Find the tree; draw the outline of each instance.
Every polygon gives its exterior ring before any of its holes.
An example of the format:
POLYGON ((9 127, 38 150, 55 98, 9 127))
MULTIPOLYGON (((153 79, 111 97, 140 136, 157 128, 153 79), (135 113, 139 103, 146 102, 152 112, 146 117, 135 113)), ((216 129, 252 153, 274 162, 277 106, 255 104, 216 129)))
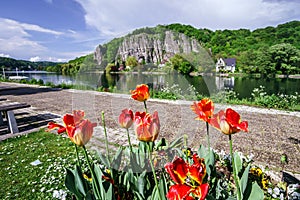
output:
POLYGON ((179 54, 175 54, 171 59, 170 57, 170 61, 174 69, 178 71, 183 74, 188 74, 194 70, 195 70, 193 66, 192 66, 190 62, 189 62, 180 55, 179 54))
POLYGON ((271 63, 275 66, 276 73, 280 72, 278 73, 287 74, 285 75, 293 74, 299 72, 300 60, 300 52, 297 48, 292 45, 288 43, 281 43, 283 44, 279 44, 271 46, 268 53, 270 54, 271 63))
POLYGON ((126 60, 126 66, 136 67, 138 64, 138 62, 134 56, 129 56, 126 60))

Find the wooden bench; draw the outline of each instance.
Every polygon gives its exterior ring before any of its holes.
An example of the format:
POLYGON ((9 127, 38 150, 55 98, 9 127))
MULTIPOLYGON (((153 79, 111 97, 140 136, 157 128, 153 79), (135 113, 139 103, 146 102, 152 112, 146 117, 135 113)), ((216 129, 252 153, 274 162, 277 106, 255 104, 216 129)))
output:
POLYGON ((15 103, 17 104, 12 104, 0 105, 0 125, 3 125, 3 116, 7 119, 8 125, 8 130, 12 133, 17 133, 19 132, 18 128, 14 114, 13 110, 19 109, 26 108, 30 107, 30 105, 25 103, 15 103))
POLYGON ((8 99, 4 98, 0 98, 0 101, 6 101, 8 99))

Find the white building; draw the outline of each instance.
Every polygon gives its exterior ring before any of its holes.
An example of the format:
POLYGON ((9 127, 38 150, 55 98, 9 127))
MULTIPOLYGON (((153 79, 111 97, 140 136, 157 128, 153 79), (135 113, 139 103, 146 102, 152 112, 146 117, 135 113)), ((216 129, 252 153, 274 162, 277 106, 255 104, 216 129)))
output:
POLYGON ((216 64, 216 72, 230 72, 234 73, 236 66, 236 59, 234 58, 226 58, 228 59, 219 58, 216 64))

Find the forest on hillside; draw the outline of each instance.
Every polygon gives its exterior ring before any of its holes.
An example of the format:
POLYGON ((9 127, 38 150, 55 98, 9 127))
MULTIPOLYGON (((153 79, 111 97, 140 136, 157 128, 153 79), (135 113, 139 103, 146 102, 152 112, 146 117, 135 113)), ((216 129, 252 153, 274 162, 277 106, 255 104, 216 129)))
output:
MULTIPOLYGON (((184 25, 179 23, 167 25, 160 25, 151 28, 147 27, 135 30, 131 33, 121 38, 116 38, 105 44, 101 45, 101 47, 104 53, 103 55, 102 62, 106 65, 108 65, 115 61, 117 51, 124 38, 132 35, 144 33, 151 35, 158 34, 163 38, 164 32, 166 30, 171 30, 175 32, 182 33, 189 37, 194 38, 203 46, 213 59, 216 62, 218 58, 236 58, 237 72, 248 73, 246 74, 257 73, 268 75, 283 74, 300 74, 300 21, 292 21, 276 26, 278 27, 268 27, 257 29, 252 31, 248 29, 228 30, 218 30, 214 31, 207 29, 198 29, 190 25, 184 25)), ((194 67, 195 70, 200 68, 194 67)))
MULTIPOLYGON (((164 30, 171 30, 179 33, 183 33, 189 37, 194 38, 201 44, 216 62, 218 58, 236 58, 237 72, 248 73, 258 73, 267 75, 284 74, 300 74, 300 21, 291 21, 271 28, 271 26, 254 30, 245 29, 231 30, 217 30, 213 31, 205 28, 198 29, 190 25, 186 25, 177 23, 168 25, 160 25, 151 28, 147 27, 135 30, 131 33, 123 37, 116 38, 105 44, 101 45, 104 53, 102 60, 105 67, 115 62, 117 51, 124 38, 131 35, 143 33, 150 34, 156 34, 164 38, 164 30)), ((6 70, 13 70, 17 67, 20 70, 45 70, 59 73, 67 75, 73 75, 81 71, 88 71, 98 67, 94 59, 94 55, 90 54, 71 60, 66 63, 38 62, 33 62, 0 57, 0 66, 6 70)), ((194 67, 190 70, 199 70, 199 67, 194 67)))
POLYGON ((0 67, 7 71, 12 71, 16 70, 17 67, 19 71, 20 70, 24 70, 26 71, 35 70, 45 70, 46 67, 51 66, 55 66, 59 63, 55 62, 53 62, 45 61, 34 62, 23 60, 17 60, 12 58, 4 57, 0 57, 0 67))
POLYGON ((75 58, 76 59, 71 60, 66 63, 61 63, 54 66, 49 66, 44 69, 49 72, 54 72, 65 75, 75 75, 79 72, 94 70, 96 66, 96 63, 94 59, 93 54, 89 54, 84 56, 83 56, 75 58))
POLYGON ((236 58, 238 71, 246 73, 277 74, 300 74, 300 21, 292 21, 287 23, 278 25, 277 27, 269 27, 257 29, 252 31, 247 29, 229 30, 220 30, 212 31, 208 29, 197 29, 189 25, 175 24, 167 25, 165 28, 185 34, 190 37, 196 38, 208 52, 210 52, 215 61, 218 58, 236 58))

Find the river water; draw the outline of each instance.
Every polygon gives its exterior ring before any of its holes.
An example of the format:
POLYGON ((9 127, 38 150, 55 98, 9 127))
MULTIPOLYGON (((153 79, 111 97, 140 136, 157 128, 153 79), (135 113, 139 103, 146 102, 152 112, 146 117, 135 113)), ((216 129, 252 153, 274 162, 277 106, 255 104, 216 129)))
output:
MULTIPOLYGON (((122 93, 128 93, 128 91, 134 89, 137 84, 145 83, 156 89, 163 88, 168 88, 174 92, 179 92, 183 94, 193 94, 192 88, 195 88, 200 94, 208 96, 214 93, 226 90, 232 90, 236 92, 239 98, 251 97, 251 93, 255 87, 256 88, 263 86, 268 94, 295 94, 296 92, 300 93, 300 79, 284 78, 268 78, 246 77, 234 77, 212 76, 206 76, 190 77, 179 74, 161 74, 139 73, 111 74, 97 73, 89 73, 79 74, 76 76, 66 76, 53 73, 49 73, 41 71, 29 72, 19 71, 18 76, 27 76, 29 80, 32 79, 40 79, 44 81, 44 83, 49 82, 56 84, 60 84, 62 83, 69 84, 86 85, 95 88, 99 87, 110 88, 110 89, 114 88, 114 91, 122 93)), ((6 76, 13 76, 18 75, 14 72, 6 72, 6 76)))

